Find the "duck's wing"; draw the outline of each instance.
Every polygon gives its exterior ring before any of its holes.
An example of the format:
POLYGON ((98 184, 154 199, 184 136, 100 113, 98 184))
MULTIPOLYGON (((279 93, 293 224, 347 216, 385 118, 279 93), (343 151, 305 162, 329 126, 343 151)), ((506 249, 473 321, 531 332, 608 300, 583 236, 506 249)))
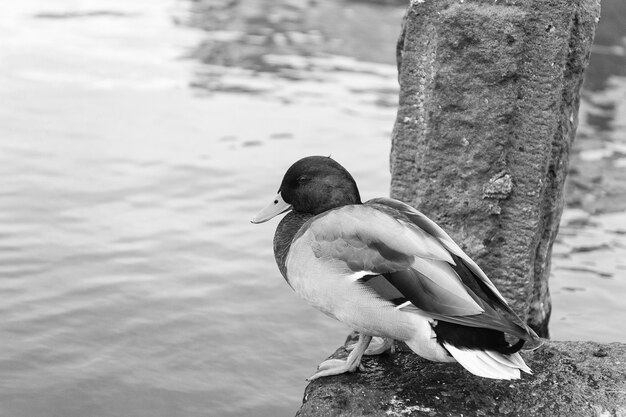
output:
POLYGON ((461 278, 457 270, 462 273, 476 263, 466 264, 467 255, 434 223, 417 211, 409 213, 423 223, 425 228, 404 213, 404 207, 395 204, 395 200, 378 199, 363 205, 347 206, 332 210, 313 219, 305 229, 316 258, 327 260, 343 271, 343 275, 360 281, 375 291, 380 297, 394 302, 400 308, 407 309, 416 308, 425 312, 434 318, 461 325, 499 330, 532 341, 532 337, 526 329, 497 311, 498 307, 515 315, 483 272, 484 278, 478 277, 479 283, 469 282, 472 277, 461 278))
POLYGON ((538 339, 536 333, 525 324, 509 306, 507 302, 495 286, 480 267, 463 251, 441 227, 422 213, 411 206, 395 199, 385 198, 377 198, 367 202, 368 205, 377 206, 390 207, 397 210, 405 216, 415 225, 438 240, 451 254, 455 262, 454 269, 465 285, 466 285, 478 296, 492 307, 501 309, 521 324, 524 329, 532 339, 538 339))
POLYGON ((490 300, 510 309, 507 302, 496 287, 482 270, 452 239, 441 227, 422 213, 411 206, 398 200, 387 198, 377 198, 368 201, 366 204, 373 206, 380 206, 393 208, 404 215, 415 225, 433 237, 452 254, 454 258, 460 258, 461 263, 457 261, 455 263, 462 268, 465 269, 477 278, 478 284, 483 290, 490 300))

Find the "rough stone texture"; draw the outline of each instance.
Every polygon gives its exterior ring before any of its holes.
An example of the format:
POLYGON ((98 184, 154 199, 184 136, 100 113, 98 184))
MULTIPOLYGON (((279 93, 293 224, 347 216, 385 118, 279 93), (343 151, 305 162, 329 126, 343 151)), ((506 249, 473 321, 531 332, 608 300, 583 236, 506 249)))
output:
MULTIPOLYGON (((303 405, 296 416, 303 417, 355 416, 427 416, 431 417, 444 416, 626 416, 626 344, 599 344, 591 342, 549 342, 535 351, 522 353, 527 363, 534 371, 534 375, 524 375, 520 381, 497 381, 474 376, 455 363, 433 363, 420 358, 402 345, 398 353, 364 358, 365 371, 320 379, 312 382, 305 391, 303 405)), ((342 347, 332 356, 341 357, 347 354, 342 347)))
POLYGON ((392 179, 391 196, 412 204, 441 225, 477 262, 536 331, 543 336, 548 336, 547 325, 551 309, 547 283, 552 243, 557 232, 563 204, 562 194, 570 148, 576 128, 580 88, 599 14, 599 0, 488 0, 413 0, 406 16, 403 33, 398 44, 400 105, 394 129, 391 162, 392 179))

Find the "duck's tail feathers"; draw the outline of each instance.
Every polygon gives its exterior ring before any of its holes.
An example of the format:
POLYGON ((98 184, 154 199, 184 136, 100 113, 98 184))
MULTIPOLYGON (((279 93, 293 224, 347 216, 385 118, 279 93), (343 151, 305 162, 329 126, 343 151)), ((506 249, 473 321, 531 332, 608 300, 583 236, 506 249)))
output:
POLYGON ((473 374, 482 377, 494 379, 503 379, 508 380, 520 378, 520 370, 532 375, 531 369, 526 364, 519 353, 507 354, 492 351, 465 349, 458 348, 448 343, 442 343, 445 348, 463 367, 473 374))

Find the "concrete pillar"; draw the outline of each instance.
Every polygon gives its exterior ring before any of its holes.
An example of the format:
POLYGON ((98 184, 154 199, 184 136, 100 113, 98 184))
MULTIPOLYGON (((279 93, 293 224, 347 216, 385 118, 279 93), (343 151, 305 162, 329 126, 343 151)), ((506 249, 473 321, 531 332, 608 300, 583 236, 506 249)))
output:
POLYGON ((394 127, 391 157, 391 196, 411 204, 440 224, 485 271, 519 312, 540 335, 547 337, 551 306, 548 284, 552 243, 556 235, 563 206, 563 187, 568 168, 568 157, 576 129, 580 90, 600 10, 600 0, 512 0, 508 1, 454 0, 412 0, 398 45, 400 95, 398 116, 394 127))

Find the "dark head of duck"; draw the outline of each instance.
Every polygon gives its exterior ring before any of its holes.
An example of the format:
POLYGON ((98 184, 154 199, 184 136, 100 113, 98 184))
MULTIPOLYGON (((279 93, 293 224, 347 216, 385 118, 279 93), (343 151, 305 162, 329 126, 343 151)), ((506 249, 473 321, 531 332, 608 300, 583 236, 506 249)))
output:
POLYGON ((329 157, 319 156, 310 156, 299 160, 288 169, 279 188, 279 193, 286 203, 290 204, 295 212, 317 215, 333 208, 340 207, 346 205, 361 203, 360 195, 356 184, 350 173, 341 165, 329 157))
POLYGON ((288 282, 285 266, 285 260, 294 237, 304 223, 312 217, 337 207, 361 203, 360 195, 356 183, 348 171, 338 163, 329 157, 319 156, 310 156, 299 160, 290 167, 285 174, 277 194, 273 201, 263 209, 252 219, 252 223, 263 223, 284 212, 291 211, 281 221, 277 227, 274 237, 274 253, 279 268, 282 274, 288 282))

